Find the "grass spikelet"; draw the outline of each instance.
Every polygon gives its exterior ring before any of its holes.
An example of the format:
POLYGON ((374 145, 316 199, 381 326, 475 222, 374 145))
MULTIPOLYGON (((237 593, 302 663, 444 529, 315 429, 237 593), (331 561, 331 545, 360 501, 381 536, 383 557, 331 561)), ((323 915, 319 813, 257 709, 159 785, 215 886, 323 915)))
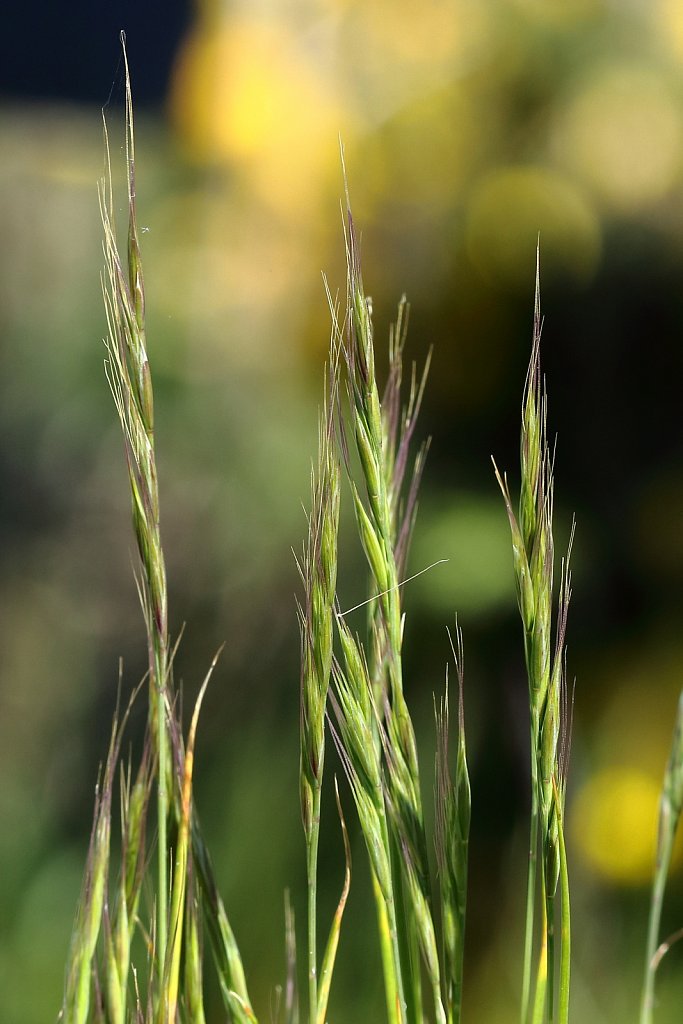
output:
POLYGON ((354 480, 351 485, 359 534, 370 568, 372 601, 369 608, 370 681, 375 706, 379 713, 373 729, 381 728, 387 770, 385 780, 387 799, 391 812, 391 844, 399 945, 407 999, 407 1021, 422 1019, 420 948, 426 960, 438 1011, 439 985, 430 968, 433 933, 429 895, 428 870, 417 752, 413 727, 403 692, 401 649, 403 632, 400 579, 406 565, 410 537, 415 518, 418 489, 426 448, 419 449, 405 499, 404 489, 410 446, 423 394, 428 365, 419 382, 413 370, 408 404, 401 410, 402 363, 409 311, 404 297, 399 304, 397 320, 390 333, 389 375, 382 402, 379 397, 374 362, 372 304, 363 289, 359 249, 347 191, 346 230, 347 268, 347 327, 343 347, 347 372, 350 419, 363 477, 365 502, 354 480))
POLYGON ((122 794, 121 818, 123 842, 123 893, 129 918, 133 920, 136 916, 146 861, 146 838, 147 812, 152 782, 151 757, 149 739, 147 739, 142 759, 135 782, 131 789, 130 776, 130 769, 125 779, 122 772, 121 790, 122 794))
POLYGON ((104 232, 105 267, 103 289, 108 324, 107 375, 121 424, 131 492, 133 521, 140 559, 140 577, 138 585, 147 627, 149 652, 150 724, 157 764, 158 889, 156 935, 159 974, 163 973, 163 957, 166 946, 168 885, 167 819, 169 804, 168 788, 171 778, 166 717, 169 658, 166 576, 159 521, 159 504, 154 436, 153 396, 145 333, 145 299, 136 210, 135 153, 132 95, 124 38, 122 34, 126 81, 126 152, 128 172, 128 218, 127 263, 125 270, 120 254, 115 227, 107 129, 104 121, 107 173, 100 187, 100 207, 104 232))
MULTIPOLYGON (((443 1016, 430 887, 417 752, 412 721, 404 698, 401 655, 403 622, 400 581, 405 570, 426 446, 418 450, 409 483, 406 488, 411 444, 424 390, 428 364, 419 380, 413 368, 408 403, 401 407, 401 389, 408 311, 405 297, 399 304, 397 319, 390 333, 388 379, 381 402, 376 379, 371 301, 364 292, 359 247, 346 187, 345 234, 347 262, 347 310, 341 344, 346 370, 350 432, 354 438, 361 470, 362 484, 353 479, 348 454, 346 458, 358 531, 370 571, 370 597, 368 615, 369 671, 364 659, 364 672, 370 687, 356 689, 359 718, 374 737, 376 762, 385 761, 381 776, 385 800, 392 888, 390 910, 395 917, 396 935, 384 915, 389 905, 378 900, 379 935, 386 935, 387 923, 392 940, 391 957, 383 947, 388 1007, 392 1005, 394 989, 404 991, 407 1024, 423 1020, 420 951, 425 962, 438 1018, 443 1016), (362 704, 367 705, 364 719, 359 710, 362 704), (368 701, 373 713, 367 714, 368 701)), ((339 625, 347 673, 355 659, 347 631, 339 625)), ((348 724, 341 737, 345 744, 355 732, 348 724)), ((341 685, 337 691, 343 707, 348 694, 341 685)))
MULTIPOLYGON (((308 899, 308 963, 309 1021, 315 1021, 318 1015, 317 910, 317 865, 325 742, 325 719, 332 660, 334 606, 336 597, 337 548, 340 496, 340 468, 334 444, 334 412, 337 401, 337 360, 333 341, 329 373, 329 391, 320 418, 317 468, 312 471, 312 501, 307 542, 302 563, 299 567, 304 589, 304 604, 299 610, 301 640, 300 783, 301 812, 306 844, 308 899)), ((337 318, 333 310, 333 326, 337 318)))
POLYGON ((119 998, 112 993, 112 1005, 125 1006, 125 981, 123 977, 126 937, 139 892, 141 866, 135 851, 142 848, 150 777, 156 777, 157 841, 156 919, 148 947, 154 949, 155 962, 146 999, 156 1019, 174 1015, 179 996, 185 891, 191 849, 224 999, 231 1018, 241 1024, 255 1020, 250 1004, 240 955, 214 879, 212 867, 191 802, 186 800, 187 771, 192 759, 191 747, 179 760, 184 766, 176 782, 169 741, 174 737, 179 752, 180 725, 175 722, 171 689, 172 653, 169 646, 165 563, 161 541, 154 432, 153 394, 145 331, 145 297, 136 209, 135 154, 131 85, 122 34, 126 81, 126 150, 128 174, 128 224, 125 265, 120 253, 115 226, 107 128, 104 124, 107 172, 100 186, 100 207, 104 231, 105 266, 103 288, 108 328, 106 372, 122 428, 132 504, 132 515, 140 562, 136 580, 147 629, 149 660, 149 727, 152 747, 144 785, 136 785, 125 803, 124 850, 124 877, 110 943, 110 969, 117 967, 119 998), (168 814, 174 814, 178 839, 173 852, 168 841, 168 814), (169 934, 169 854, 174 858, 170 906, 172 930, 169 934))
POLYGON ((393 1024, 405 1024, 404 998, 397 924, 397 912, 392 873, 390 839, 383 792, 380 752, 375 739, 374 720, 375 714, 367 666, 362 650, 342 619, 339 615, 337 619, 344 655, 344 664, 333 662, 335 691, 331 699, 340 733, 333 732, 339 754, 350 784, 373 875, 373 889, 376 902, 384 976, 388 1020, 393 1024))
MULTIPOLYGON (((339 749, 343 763, 351 782, 358 803, 358 792, 368 801, 378 819, 385 820, 381 762, 374 741, 372 716, 374 712, 372 706, 368 716, 368 699, 371 695, 369 677, 364 656, 344 622, 339 621, 339 632, 344 635, 343 652, 354 651, 353 657, 345 656, 343 668, 337 661, 333 666, 335 689, 333 705, 343 746, 339 749)), ((390 872, 382 860, 379 875, 385 896, 391 896, 390 872)), ((374 827, 369 830, 371 848, 378 848, 383 845, 375 837, 384 829, 379 827, 376 834, 374 827)))
MULTIPOLYGON (((564 649, 568 608, 571 590, 569 564, 572 540, 562 569, 555 649, 553 654, 552 625, 554 544, 553 537, 553 472, 546 432, 546 396, 541 381, 540 358, 541 329, 539 257, 537 253, 532 349, 523 400, 520 450, 521 480, 519 512, 515 517, 507 481, 495 467, 496 476, 502 492, 511 529, 514 567, 520 615, 522 620, 530 705, 531 814, 521 1019, 526 1024, 530 1010, 532 963, 536 925, 536 893, 539 852, 542 898, 540 939, 533 1022, 542 1021, 547 1001, 547 1020, 554 1021, 555 893, 561 878, 563 917, 568 917, 568 875, 562 861, 564 846, 562 826, 569 737, 564 660, 564 649)), ((565 1023, 568 1012, 569 978, 569 920, 563 920, 560 941, 559 1021, 565 1023)))

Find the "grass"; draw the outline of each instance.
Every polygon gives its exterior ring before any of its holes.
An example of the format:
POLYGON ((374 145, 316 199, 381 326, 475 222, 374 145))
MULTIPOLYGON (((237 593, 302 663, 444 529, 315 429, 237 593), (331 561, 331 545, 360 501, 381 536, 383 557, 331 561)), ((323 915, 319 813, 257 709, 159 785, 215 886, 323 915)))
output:
MULTIPOLYGON (((451 723, 448 671, 444 692, 435 702, 435 835, 428 835, 423 799, 424 786, 413 723, 404 690, 403 647, 404 627, 403 588, 427 446, 413 444, 429 366, 411 376, 406 401, 401 394, 409 306, 402 298, 389 338, 389 367, 382 395, 377 382, 372 305, 364 290, 360 249, 347 188, 344 220, 347 278, 343 309, 329 294, 331 337, 306 538, 298 563, 303 591, 298 609, 301 641, 299 792, 307 878, 305 995, 300 999, 293 907, 286 906, 287 977, 278 1018, 288 1024, 325 1024, 351 877, 350 849, 339 790, 335 792, 347 867, 323 949, 318 898, 318 849, 330 739, 346 776, 368 857, 389 1024, 459 1024, 462 1018, 471 797, 465 734, 464 638, 456 623, 451 647, 458 684, 456 730, 451 723), (339 521, 344 479, 367 564, 368 589, 362 630, 337 599, 339 521), (437 871, 434 878, 428 850, 434 843, 437 871)), ((68 1024, 139 1022, 205 1024, 205 938, 228 1021, 257 1022, 239 949, 218 889, 193 802, 194 752, 202 700, 219 655, 209 667, 186 732, 173 675, 174 645, 168 630, 168 604, 157 478, 152 381, 145 331, 145 292, 137 221, 133 108, 126 64, 127 235, 124 247, 117 239, 106 128, 107 172, 100 191, 105 263, 103 286, 108 331, 106 371, 121 427, 138 555, 137 583, 147 634, 147 677, 114 719, 109 748, 97 789, 92 834, 67 969, 62 1018, 68 1024), (137 763, 121 760, 122 743, 130 706, 147 693, 147 735, 137 763), (117 782, 120 808, 121 861, 111 855, 117 782)), ((538 263, 531 356, 522 405, 520 494, 516 511, 506 476, 495 468, 509 522, 528 685, 531 814, 520 1006, 521 1024, 565 1024, 569 1021, 571 916, 564 816, 573 695, 566 674, 565 642, 571 587, 571 539, 556 594, 553 525, 554 458, 547 441, 547 399, 539 362, 542 328, 538 263)), ((662 900, 683 798, 683 754, 680 710, 661 798, 658 854, 648 938, 641 1024, 653 1021, 655 969, 671 940, 659 945, 662 900)))

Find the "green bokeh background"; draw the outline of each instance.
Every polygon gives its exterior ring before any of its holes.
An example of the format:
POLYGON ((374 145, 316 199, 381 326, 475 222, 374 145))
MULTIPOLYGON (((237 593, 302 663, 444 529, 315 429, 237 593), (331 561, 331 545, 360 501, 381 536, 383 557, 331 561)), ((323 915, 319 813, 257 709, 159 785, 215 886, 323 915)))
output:
MULTIPOLYGON (((172 629, 185 629, 175 668, 189 705, 217 647, 227 643, 206 699, 199 733, 196 797, 261 1019, 267 1020, 284 976, 284 889, 303 922, 305 875, 297 791, 298 661, 295 550, 302 542, 329 321, 320 271, 343 290, 338 135, 343 136, 356 221, 361 228, 365 286, 374 299, 378 360, 401 292, 412 302, 408 356, 420 364, 434 347, 421 430, 433 437, 409 571, 449 559, 406 586, 406 673, 427 790, 433 762, 432 694, 443 687, 448 627, 457 613, 466 638, 466 707, 474 805, 465 1012, 471 1024, 515 1021, 520 981, 527 808, 525 684, 506 519, 491 467, 491 453, 517 484, 519 410, 530 341, 536 240, 540 236, 550 433, 556 436, 558 550, 576 513, 574 598, 569 627, 569 670, 577 679, 568 810, 574 919, 573 1020, 602 1024, 636 1019, 656 822, 655 790, 663 771, 683 669, 683 452, 681 428, 683 232, 683 14, 674 0, 616 5, 598 0, 430 0, 424 4, 322 0, 256 4, 200 3, 177 52, 165 107, 137 113, 138 181, 172 629), (628 785, 609 788, 615 767, 628 785)), ((101 120, 97 107, 5 100, 0 106, 0 777, 0 1019, 25 1024, 54 1019, 60 1005, 65 959, 87 846, 95 783, 114 708, 120 656, 127 693, 145 669, 145 643, 133 579, 134 552, 122 448, 103 372, 100 229, 95 188, 103 167, 101 120)), ((363 848, 353 829, 354 875, 329 1019, 381 1020, 382 995, 363 848)), ((329 799, 321 850, 321 923, 332 913, 343 872, 341 837, 329 799)), ((345 608, 364 598, 366 573, 346 507, 342 536, 341 599, 345 608)), ((675 946, 660 970, 660 1022, 680 1020, 683 962, 675 946)), ((108 109, 117 184, 122 190, 120 71, 108 109)), ((683 892, 674 876, 665 913, 665 933, 681 926, 683 892)), ((131 723, 131 743, 139 739, 144 710, 131 723)))

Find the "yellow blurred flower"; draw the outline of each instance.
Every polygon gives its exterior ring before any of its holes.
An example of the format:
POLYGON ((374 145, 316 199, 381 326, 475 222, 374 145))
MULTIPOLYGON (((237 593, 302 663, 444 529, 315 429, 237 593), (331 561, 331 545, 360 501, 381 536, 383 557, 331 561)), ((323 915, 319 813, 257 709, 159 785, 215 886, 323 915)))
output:
POLYGON ((679 57, 683 57, 683 7, 679 0, 656 0, 653 6, 653 14, 660 28, 663 42, 679 57))
POLYGON ((654 869, 659 799, 661 781, 642 771, 624 766, 611 766, 598 771, 586 781, 572 802, 570 820, 571 835, 577 851, 592 870, 610 882, 625 885, 641 885, 651 881, 654 869))
POLYGON ((244 170, 252 187, 270 204, 284 211, 296 196, 300 214, 302 201, 317 187, 322 170, 337 159, 337 136, 344 123, 334 92, 333 83, 312 43, 296 37, 291 29, 274 21, 244 16, 197 28, 186 40, 176 65, 171 94, 171 114, 188 155, 197 162, 227 165, 244 170))

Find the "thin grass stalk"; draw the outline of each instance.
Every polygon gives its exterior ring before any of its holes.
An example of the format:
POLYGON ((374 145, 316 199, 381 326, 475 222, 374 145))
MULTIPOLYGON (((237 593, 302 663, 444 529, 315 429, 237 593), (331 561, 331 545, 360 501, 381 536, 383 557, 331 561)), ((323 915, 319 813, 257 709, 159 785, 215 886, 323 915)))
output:
POLYGON ((317 1000, 317 1011, 316 1024, 325 1024, 327 1016, 327 1009, 331 984, 339 941, 342 920, 350 888, 351 878, 351 853, 347 830, 342 810, 336 778, 335 779, 335 794, 342 831, 345 855, 345 873, 342 891, 331 926, 321 967, 317 1000))
POLYGON ((677 830, 683 805, 683 691, 679 698, 677 713, 668 762, 665 772, 660 799, 656 860, 650 906, 644 979, 640 1015, 640 1024, 652 1024, 655 999, 655 976, 659 961, 658 952, 663 902, 677 830))
MULTIPOLYGON (((394 969, 394 978, 391 983, 389 993, 395 992, 395 1004, 389 1016, 389 1022, 395 1021, 399 1024, 405 1024, 405 1018, 407 1002, 405 994, 403 973, 399 942, 399 931, 395 897, 391 891, 385 898, 386 912, 390 935, 394 969)), ((390 841, 386 817, 382 817, 382 840, 386 848, 390 847, 390 841)))
POLYGON ((561 912, 561 946, 558 1003, 558 1024, 568 1024, 569 1011, 571 949, 571 928, 569 880, 566 848, 560 800, 560 795, 555 787, 558 821, 560 868, 561 912))
POLYGON ((538 957, 532 1019, 533 1024, 543 1024, 545 1014, 548 970, 548 933, 546 911, 547 902, 543 898, 540 902, 541 910, 540 937, 540 945, 538 957))
MULTIPOLYGON (((555 907, 557 903, 557 891, 559 883, 561 924, 559 939, 559 990, 558 994, 559 1024, 568 1024, 571 958, 571 917, 569 879, 564 829, 564 809, 571 737, 571 708, 567 690, 565 641, 569 606, 571 598, 571 581, 570 562, 576 524, 572 523, 567 555, 562 561, 557 620, 557 633, 553 667, 549 689, 549 700, 556 701, 558 722, 550 781, 551 785, 549 823, 546 832, 546 858, 548 862, 548 889, 555 907)), ((551 1022, 554 1014, 556 969, 554 950, 548 952, 553 961, 549 984, 551 995, 551 1022)), ((553 920, 553 947, 555 943, 555 921, 553 920)))
MULTIPOLYGON (((528 861, 522 1003, 522 1023, 527 1021, 530 994, 535 922, 535 904, 538 878, 539 812, 539 746, 541 710, 547 684, 542 665, 539 677, 539 658, 534 656, 535 639, 540 635, 537 627, 539 610, 546 611, 545 632, 549 629, 547 599, 539 605, 532 574, 533 549, 542 544, 544 511, 546 507, 545 480, 545 403, 541 393, 539 358, 541 326, 539 264, 537 251, 536 282, 532 352, 525 389, 522 432, 520 445, 521 481, 519 510, 520 538, 525 557, 517 556, 518 595, 524 626, 525 658, 529 680, 530 704, 530 755, 531 801, 529 857, 528 861)), ((541 957, 547 956, 544 931, 541 957)))
POLYGON ((372 886, 376 909, 377 921, 387 1009, 387 1018, 390 1024, 399 1024, 400 1018, 398 1011, 400 1000, 398 989, 394 940, 389 919, 386 901, 383 896, 376 873, 371 871, 372 886))
MULTIPOLYGON (((541 330, 539 260, 537 251, 536 280, 532 349, 522 408, 520 500, 518 518, 514 514, 507 480, 495 468, 510 523, 518 603, 523 626, 524 647, 529 686, 531 810, 521 1014, 523 1024, 527 1022, 531 995, 531 967, 533 959, 537 887, 540 879, 541 931, 537 985, 532 1017, 535 1023, 543 1017, 546 993, 550 1020, 554 1015, 555 941, 554 904, 560 872, 559 835, 564 799, 570 727, 567 710, 564 658, 566 629, 570 590, 569 561, 573 538, 573 526, 567 558, 563 561, 554 657, 551 638, 553 591, 553 473, 546 433, 547 402, 540 375, 540 346, 541 330), (538 854, 542 857, 539 877, 538 854)), ((563 944, 565 929, 560 934, 560 960, 564 962, 563 944)))
MULTIPOLYGON (((401 580, 405 572, 409 547, 417 509, 417 495, 427 446, 423 445, 418 451, 406 496, 404 490, 410 447, 422 400, 430 362, 428 358, 419 382, 413 365, 408 402, 402 410, 401 388, 403 373, 403 355, 408 329, 409 307, 404 295, 399 302, 397 317, 389 335, 389 374, 380 405, 382 432, 380 454, 384 483, 388 499, 390 537, 397 580, 401 580)), ((406 829, 402 827, 401 814, 393 819, 395 835, 391 838, 396 868, 394 874, 400 919, 407 925, 398 933, 402 943, 402 959, 407 971, 408 1020, 422 1024, 422 999, 421 952, 424 956, 437 1014, 442 1014, 438 960, 434 955, 434 934, 428 864, 416 759, 414 771, 407 764, 401 797, 407 796, 411 829, 416 828, 413 852, 406 857, 406 829)), ((390 698, 390 673, 392 660, 400 660, 402 652, 391 649, 381 606, 377 599, 369 604, 371 614, 369 640, 372 659, 370 671, 376 705, 386 707, 387 729, 382 735, 387 745, 387 764, 396 766, 404 757, 402 741, 392 746, 391 737, 396 731, 395 711, 390 698)), ((398 777, 391 770, 388 776, 389 790, 398 777)), ((377 581, 373 579, 372 586, 376 593, 377 581)), ((393 793, 394 807, 399 794, 393 793)))
POLYGON ((136 211, 134 130, 131 85, 124 38, 121 34, 126 80, 126 143, 128 199, 127 273, 123 268, 115 233, 108 137, 105 129, 107 176, 100 189, 100 204, 105 236, 105 266, 104 294, 109 330, 107 375, 121 422, 131 487, 133 518, 142 572, 139 587, 148 635, 150 702, 150 726, 157 760, 158 850, 156 945, 158 975, 162 977, 167 938, 168 871, 167 829, 170 769, 166 715, 169 660, 166 577, 159 525, 159 505, 154 438, 153 392, 145 338, 145 300, 136 211))
POLYGON ((317 972, 317 871, 321 798, 321 790, 317 787, 313 795, 312 819, 315 823, 312 828, 310 837, 308 841, 306 864, 307 869, 308 911, 308 982, 309 1004, 309 1021, 317 1020, 318 1010, 317 972))
POLYGON ((525 929, 521 1008, 521 1023, 527 1024, 529 1011, 533 956, 535 917, 535 905, 537 885, 537 869, 539 834, 538 807, 538 784, 537 769, 538 757, 536 747, 537 728, 532 721, 530 731, 531 801, 525 919, 525 929))
POLYGON ((546 889, 545 893, 547 926, 547 944, 548 948, 547 961, 547 1018, 548 1024, 554 1024, 555 1000, 555 904, 554 893, 552 894, 546 889))
MULTIPOLYGON (((670 828, 665 826, 665 832, 658 837, 656 865, 651 898, 648 926, 645 978, 641 1003, 640 1024, 651 1024, 654 1018, 655 998, 655 983, 662 910, 668 875, 673 849, 674 836, 670 828)), ((661 807, 660 809, 660 831, 661 829, 661 807)))
MULTIPOLYGON (((168 938, 168 857, 167 818, 172 808, 180 827, 182 816, 180 794, 174 791, 172 767, 169 752, 169 688, 171 663, 167 626, 166 576, 159 527, 159 507, 154 444, 152 387, 145 342, 144 317, 144 292, 135 205, 135 167, 133 118, 130 78, 126 61, 126 141, 128 164, 128 266, 125 274, 119 253, 114 225, 112 186, 106 125, 107 174, 100 188, 100 205, 104 229, 105 270, 104 295, 109 329, 107 375, 122 427, 131 488, 134 525, 142 571, 137 581, 147 629, 149 656, 149 724, 156 764, 157 790, 157 869, 156 920, 153 939, 157 979, 163 980, 168 938)), ((191 814, 189 835, 206 912, 206 918, 226 1009, 238 1024, 254 1021, 239 951, 215 882, 212 867, 195 814, 191 814)))

